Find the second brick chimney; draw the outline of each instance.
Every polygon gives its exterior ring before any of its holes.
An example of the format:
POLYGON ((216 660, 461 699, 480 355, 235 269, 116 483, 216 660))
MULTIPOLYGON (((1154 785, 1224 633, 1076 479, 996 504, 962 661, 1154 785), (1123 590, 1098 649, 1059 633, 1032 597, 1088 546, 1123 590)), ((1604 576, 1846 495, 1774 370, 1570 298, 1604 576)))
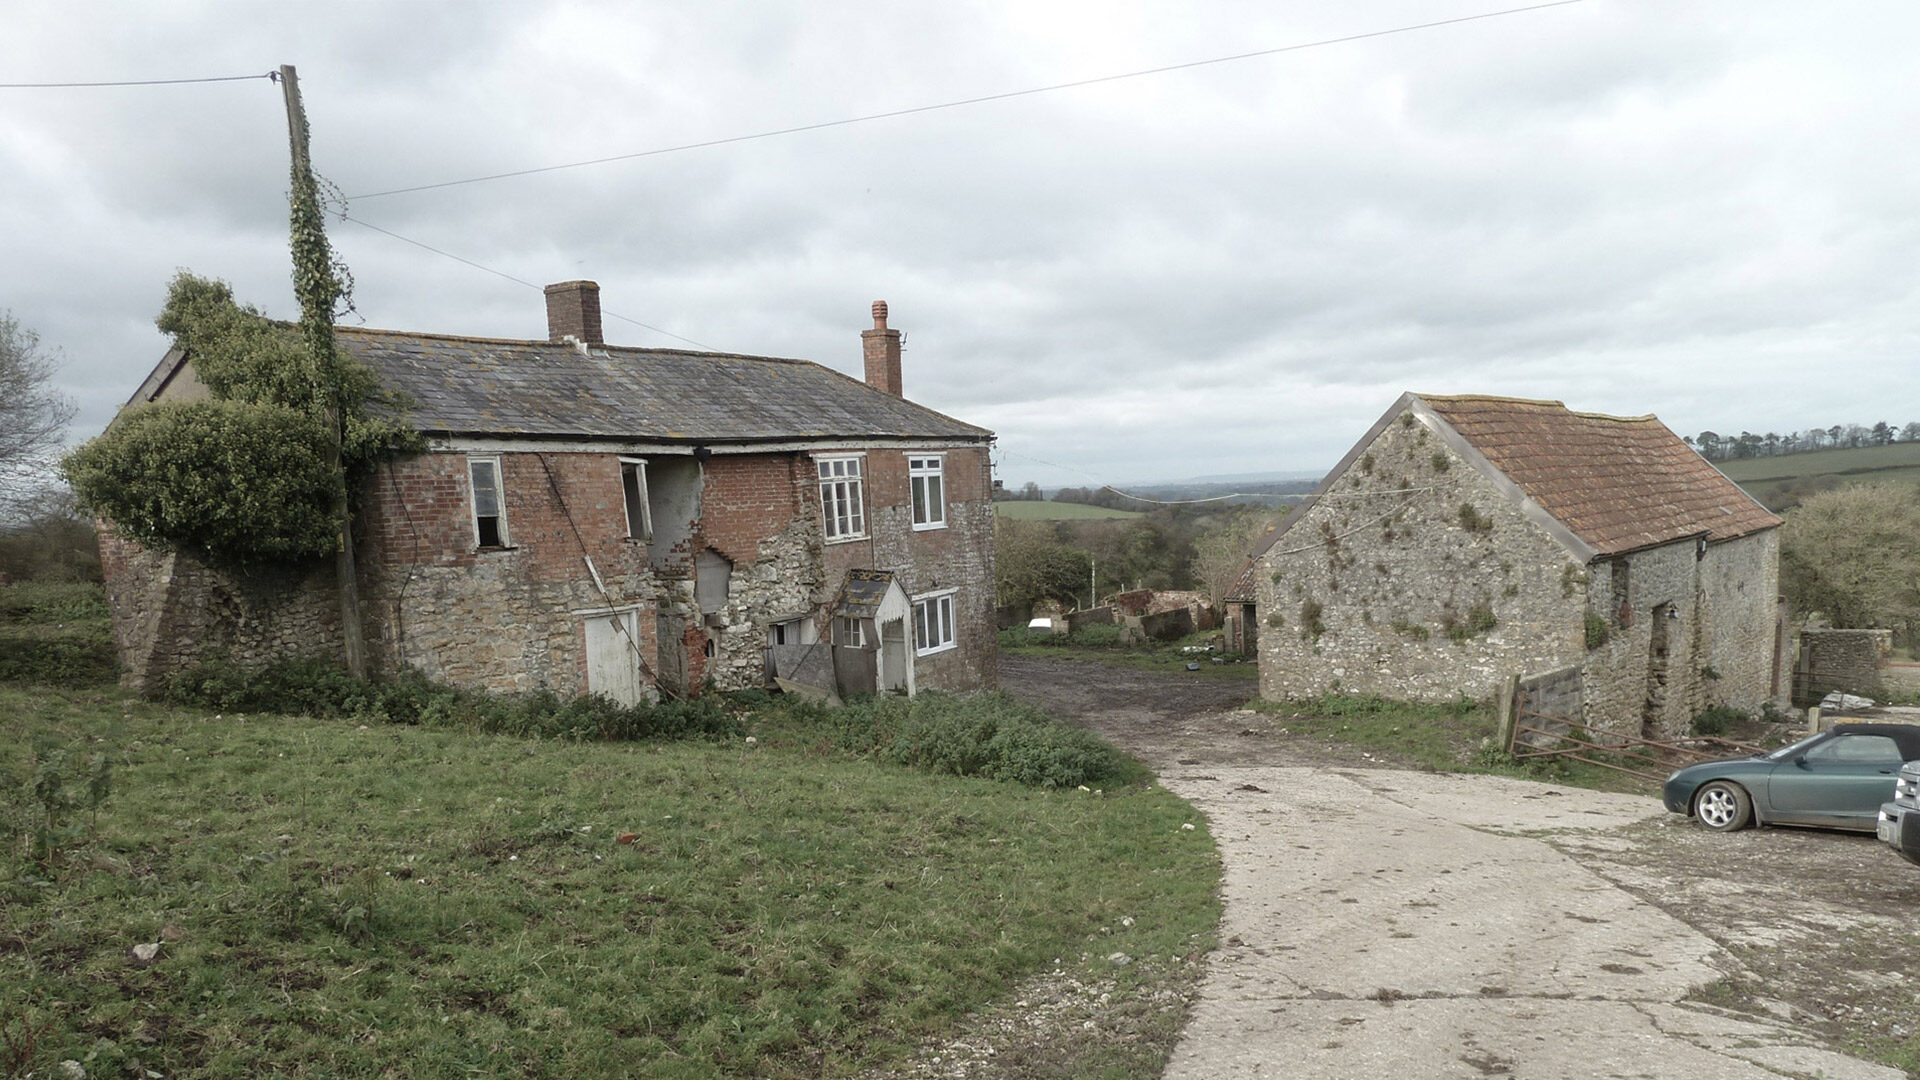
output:
POLYGON ((592 281, 578 280, 547 285, 544 290, 547 307, 549 341, 557 343, 570 336, 588 345, 604 345, 598 284, 592 281))
POLYGON ((901 363, 901 331, 887 328, 888 304, 882 300, 875 300, 872 305, 874 327, 861 333, 865 365, 865 381, 868 385, 898 397, 903 397, 901 363))

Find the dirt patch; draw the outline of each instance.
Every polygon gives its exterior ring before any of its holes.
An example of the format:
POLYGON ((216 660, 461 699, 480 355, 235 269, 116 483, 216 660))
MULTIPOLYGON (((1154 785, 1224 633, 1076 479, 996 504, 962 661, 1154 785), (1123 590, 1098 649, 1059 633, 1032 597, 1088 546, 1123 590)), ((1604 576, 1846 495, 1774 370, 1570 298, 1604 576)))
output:
POLYGON ((1256 682, 1170 675, 1080 659, 1007 655, 999 660, 999 682, 1003 693, 1041 707, 1059 719, 1094 731, 1162 773, 1205 765, 1272 764, 1372 767, 1402 763, 1325 738, 1288 732, 1277 718, 1242 707, 1259 693, 1256 682))

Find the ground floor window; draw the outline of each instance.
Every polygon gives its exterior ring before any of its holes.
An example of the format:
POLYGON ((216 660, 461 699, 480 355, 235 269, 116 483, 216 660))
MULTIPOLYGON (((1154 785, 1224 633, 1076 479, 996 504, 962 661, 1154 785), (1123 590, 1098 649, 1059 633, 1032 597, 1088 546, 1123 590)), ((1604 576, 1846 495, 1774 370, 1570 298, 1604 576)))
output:
POLYGON ((954 631, 953 592, 919 598, 913 602, 913 610, 916 654, 923 655, 954 648, 956 644, 954 631))
POLYGON ((856 617, 842 617, 837 620, 838 642, 841 646, 858 648, 865 645, 862 620, 856 617))

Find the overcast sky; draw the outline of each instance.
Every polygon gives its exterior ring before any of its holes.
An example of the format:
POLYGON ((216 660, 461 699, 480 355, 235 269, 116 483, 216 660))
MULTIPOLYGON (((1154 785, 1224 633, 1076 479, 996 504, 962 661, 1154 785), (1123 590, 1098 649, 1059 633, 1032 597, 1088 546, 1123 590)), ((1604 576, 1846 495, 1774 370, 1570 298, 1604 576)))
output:
MULTIPOLYGON (((999 433, 998 477, 1050 486, 1328 468, 1402 390, 1555 398, 1581 410, 1659 416, 1681 434, 1920 420, 1920 227, 1920 4, 1595 0, 991 102, 508 179, 372 197, 399 188, 666 148, 1394 29, 1516 7, 1496 0, 901 4, 897 2, 103 3, 11 1, 0 25, 0 83, 252 76, 294 63, 311 119, 314 167, 348 196, 351 217, 498 272, 493 274, 346 220, 330 224, 365 326, 513 338, 544 338, 541 283, 598 280, 612 343, 683 348, 633 319, 716 350, 812 359, 857 376, 870 301, 883 297, 905 336, 908 397, 999 433)), ((241 299, 293 319, 286 241, 287 138, 280 88, 259 80, 111 89, 0 89, 0 302, 64 359, 60 383, 80 406, 73 439, 94 436, 167 348, 153 321, 177 268, 231 281, 241 299)))

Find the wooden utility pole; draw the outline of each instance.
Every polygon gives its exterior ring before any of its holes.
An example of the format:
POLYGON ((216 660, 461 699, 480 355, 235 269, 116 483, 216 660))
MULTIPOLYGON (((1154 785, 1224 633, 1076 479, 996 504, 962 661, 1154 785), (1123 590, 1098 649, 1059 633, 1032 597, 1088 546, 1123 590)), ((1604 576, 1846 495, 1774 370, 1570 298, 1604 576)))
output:
POLYGON ((287 111, 291 150, 290 241, 295 289, 301 306, 301 330, 312 361, 316 404, 321 408, 328 436, 326 458, 335 482, 333 515, 340 524, 340 542, 335 561, 340 605, 345 666, 354 677, 366 677, 366 653, 360 612, 348 491, 342 460, 344 409, 339 363, 332 331, 333 309, 343 290, 332 269, 332 256, 319 206, 318 189, 309 163, 309 134, 294 67, 285 64, 278 69, 287 111))

